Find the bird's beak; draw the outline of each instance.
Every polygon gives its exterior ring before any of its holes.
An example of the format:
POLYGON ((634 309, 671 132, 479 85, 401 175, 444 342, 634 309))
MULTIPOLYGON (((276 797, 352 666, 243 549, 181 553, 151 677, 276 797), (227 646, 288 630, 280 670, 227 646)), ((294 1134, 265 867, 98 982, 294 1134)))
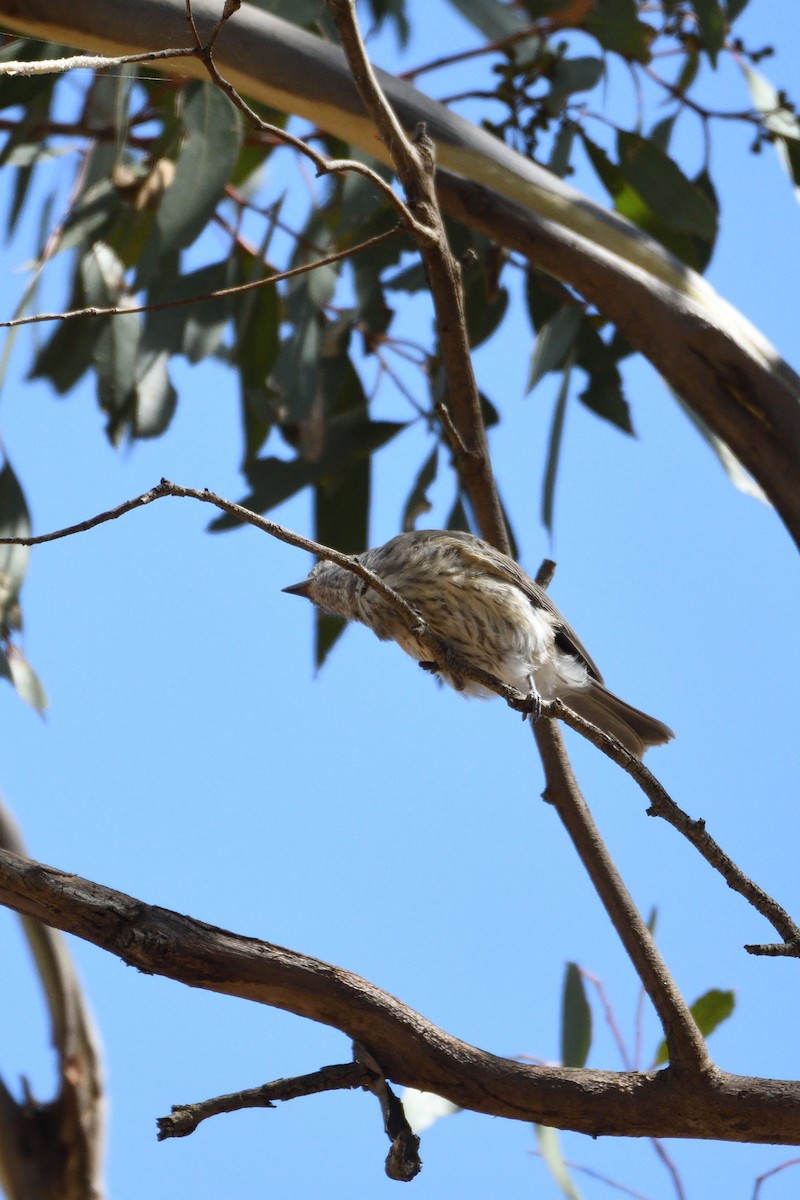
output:
POLYGON ((282 591, 289 594, 296 595, 310 599, 309 586, 309 582, 308 579, 282 589, 282 591))

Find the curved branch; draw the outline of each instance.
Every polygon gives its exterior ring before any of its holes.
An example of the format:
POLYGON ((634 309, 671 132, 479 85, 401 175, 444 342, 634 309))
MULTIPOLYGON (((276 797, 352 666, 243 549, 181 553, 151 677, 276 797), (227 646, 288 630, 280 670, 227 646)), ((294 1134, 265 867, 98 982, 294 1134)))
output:
MULTIPOLYGON (((406 131, 423 121, 435 145, 440 196, 446 212, 530 257, 537 266, 572 285, 614 321, 631 343, 648 357, 672 387, 732 449, 776 507, 795 541, 800 545, 800 490, 796 486, 800 452, 800 379, 762 335, 702 279, 638 229, 402 81, 378 71, 381 86, 406 131)), ((226 26, 214 47, 218 67, 238 90, 283 111, 297 113, 387 163, 389 156, 364 110, 341 51, 297 27, 245 4, 226 26)), ((6 25, 21 32, 110 54, 189 45, 183 0, 131 0, 123 6, 111 0, 83 0, 80 5, 63 6, 54 0, 0 0, 0 14, 6 25)), ((192 9, 204 36, 217 23, 218 5, 211 0, 197 0, 192 9)), ((202 77, 205 68, 197 58, 182 58, 161 69, 202 77)))
MULTIPOLYGON (((59 934, 32 914, 21 914, 21 923, 38 971, 50 1022, 52 1042, 57 1055, 58 1094, 49 1102, 36 1101, 27 1091, 23 1102, 17 1102, 0 1078, 0 1186, 11 1200, 51 1200, 56 1196, 66 1200, 100 1200, 105 1194, 103 1180, 106 1110, 102 1057, 97 1031, 67 946, 59 934)), ((0 848, 22 857, 27 853, 16 823, 0 801, 0 848)))
POLYGON ((713 1068, 701 1073, 671 1069, 641 1073, 534 1067, 491 1054, 449 1035, 394 997, 352 973, 294 951, 220 929, 47 866, 0 851, 0 903, 88 940, 146 973, 162 975, 191 986, 265 1004, 335 1027, 366 1047, 387 1077, 399 1084, 439 1093, 461 1107, 488 1114, 572 1129, 592 1135, 683 1137, 788 1144, 800 1144, 800 1084, 731 1075, 713 1068))

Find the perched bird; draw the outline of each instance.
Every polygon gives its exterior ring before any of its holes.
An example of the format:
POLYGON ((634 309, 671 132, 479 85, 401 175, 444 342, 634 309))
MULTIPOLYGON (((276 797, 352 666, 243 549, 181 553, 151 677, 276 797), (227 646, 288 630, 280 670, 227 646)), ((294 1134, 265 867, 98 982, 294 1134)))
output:
MULTIPOLYGON (((536 693, 545 701, 559 700, 603 731, 614 735, 631 753, 640 758, 648 747, 665 743, 675 735, 666 725, 629 705, 606 689, 600 672, 578 638, 547 595, 511 558, 471 534, 454 531, 425 530, 403 533, 382 546, 358 555, 358 560, 404 598, 419 613, 433 634, 448 645, 456 659, 488 672, 524 694, 536 693)), ((305 580, 282 590, 305 597, 327 613, 366 624, 381 640, 394 640, 413 658, 423 663, 430 655, 387 602, 355 574, 328 561, 319 561, 305 580)), ((437 664, 437 673, 445 682, 469 695, 491 695, 477 682, 459 679, 445 664, 437 664)))

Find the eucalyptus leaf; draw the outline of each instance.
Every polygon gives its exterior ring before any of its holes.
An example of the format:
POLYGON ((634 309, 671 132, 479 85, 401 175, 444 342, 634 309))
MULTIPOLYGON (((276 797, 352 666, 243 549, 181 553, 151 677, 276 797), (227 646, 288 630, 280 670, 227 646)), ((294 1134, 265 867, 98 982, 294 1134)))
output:
POLYGON ((571 1176, 562 1153, 558 1131, 554 1128, 536 1124, 534 1128, 540 1153, 544 1163, 563 1196, 570 1200, 581 1200, 581 1195, 571 1176))
MULTIPOLYGON (((31 532, 30 517, 23 490, 10 463, 6 458, 0 470, 0 537, 29 537, 31 532)), ((16 603, 29 562, 31 548, 19 545, 0 545, 0 626, 8 625, 10 611, 16 603)))
POLYGON ((563 369, 566 360, 574 346, 583 318, 583 310, 576 305, 568 305, 558 309, 554 314, 539 330, 535 343, 526 390, 528 395, 547 373, 563 369))

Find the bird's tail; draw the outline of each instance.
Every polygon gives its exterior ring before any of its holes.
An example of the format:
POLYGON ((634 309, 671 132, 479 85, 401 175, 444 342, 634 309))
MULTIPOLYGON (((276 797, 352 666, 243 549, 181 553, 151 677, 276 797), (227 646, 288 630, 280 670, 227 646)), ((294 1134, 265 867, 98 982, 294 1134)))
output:
POLYGON ((592 681, 588 687, 565 692, 561 698, 568 707, 606 733, 612 734, 635 756, 641 760, 648 747, 666 743, 675 736, 672 730, 663 723, 626 703, 597 682, 592 681))

